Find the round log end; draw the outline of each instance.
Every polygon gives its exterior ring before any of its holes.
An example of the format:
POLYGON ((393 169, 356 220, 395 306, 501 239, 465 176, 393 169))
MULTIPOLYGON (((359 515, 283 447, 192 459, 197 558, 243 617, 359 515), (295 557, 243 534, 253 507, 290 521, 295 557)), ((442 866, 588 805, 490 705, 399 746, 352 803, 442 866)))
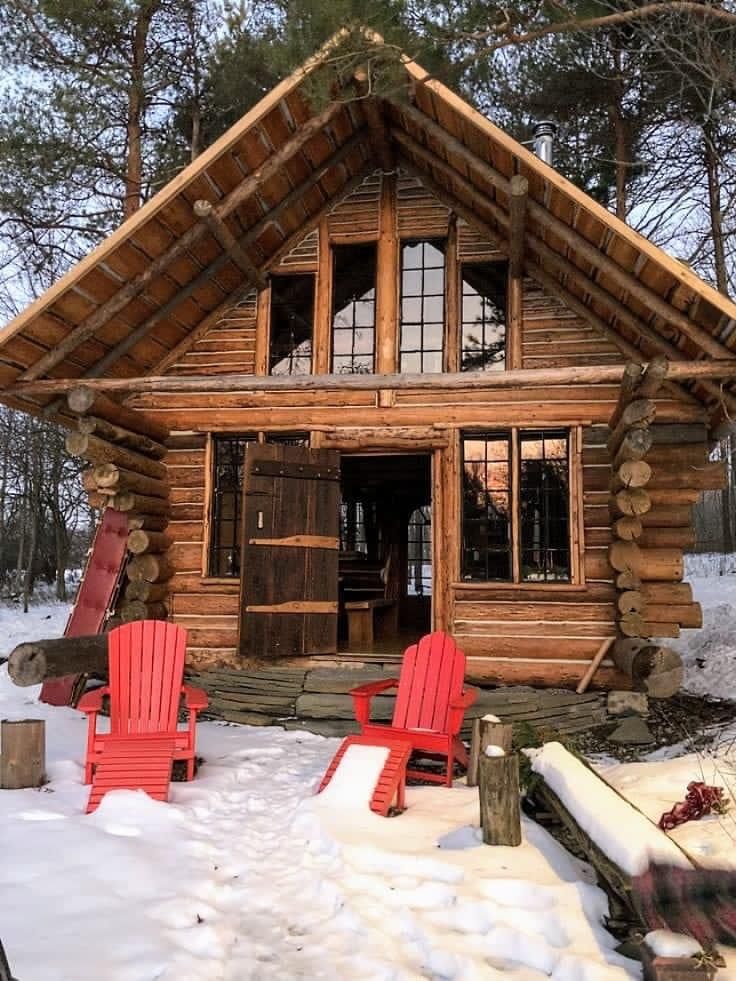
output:
POLYGON ((206 218, 212 213, 213 207, 209 201, 202 199, 198 199, 193 206, 193 210, 196 217, 201 218, 206 218))
POLYGON ((41 683, 46 676, 47 666, 45 653, 32 643, 24 643, 16 647, 11 653, 8 660, 8 674, 16 686, 27 687, 41 683))
POLYGON ((81 385, 67 392, 67 403, 71 411, 77 414, 83 414, 89 411, 95 400, 96 396, 95 392, 87 386, 81 385))

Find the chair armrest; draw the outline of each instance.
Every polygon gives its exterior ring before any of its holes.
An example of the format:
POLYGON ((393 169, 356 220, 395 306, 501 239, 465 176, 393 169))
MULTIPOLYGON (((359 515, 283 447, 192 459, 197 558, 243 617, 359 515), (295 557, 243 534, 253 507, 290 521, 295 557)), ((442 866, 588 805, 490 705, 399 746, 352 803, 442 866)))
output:
POLYGON ((458 698, 450 700, 450 708, 455 709, 460 709, 465 710, 474 704, 479 694, 478 689, 474 688, 466 688, 458 698))
POLYGON ((392 678, 364 684, 350 691, 350 695, 360 698, 369 697, 382 692, 398 685, 398 678, 392 678))
POLYGON ((208 695, 201 689, 187 685, 182 685, 182 693, 184 697, 185 707, 188 709, 198 711, 206 709, 208 705, 208 695))
POLYGON ((82 695, 77 705, 77 709, 83 712, 88 713, 101 712, 103 697, 109 694, 110 689, 107 685, 93 690, 82 695))

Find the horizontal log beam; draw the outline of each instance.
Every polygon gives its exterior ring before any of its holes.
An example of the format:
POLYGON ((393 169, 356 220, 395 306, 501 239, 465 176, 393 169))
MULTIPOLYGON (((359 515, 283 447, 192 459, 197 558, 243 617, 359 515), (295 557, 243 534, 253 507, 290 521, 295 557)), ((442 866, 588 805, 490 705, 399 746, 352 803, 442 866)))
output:
MULTIPOLYGON (((195 375, 154 375, 123 378, 89 379, 84 386, 92 391, 137 393, 150 392, 216 392, 377 390, 381 389, 490 390, 552 385, 617 384, 623 378, 624 365, 595 365, 542 369, 515 369, 502 372, 459 372, 416 374, 335 374, 292 376, 257 376, 233 373, 210 377, 195 375)), ((668 377, 671 381, 736 378, 736 358, 726 360, 684 361, 670 364, 668 377)), ((77 379, 51 379, 12 385, 2 391, 3 396, 20 397, 67 392, 78 386, 77 379)))
POLYGON ((87 673, 107 674, 107 635, 97 635, 41 640, 20 644, 11 652, 8 662, 8 673, 15 684, 24 687, 38 684, 49 678, 56 678, 87 673))

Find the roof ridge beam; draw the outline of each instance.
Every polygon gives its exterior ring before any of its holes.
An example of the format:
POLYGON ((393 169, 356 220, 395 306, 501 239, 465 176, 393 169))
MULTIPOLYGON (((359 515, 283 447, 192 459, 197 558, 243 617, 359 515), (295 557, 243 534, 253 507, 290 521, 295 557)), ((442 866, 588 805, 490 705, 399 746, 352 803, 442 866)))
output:
MULTIPOLYGON (((732 358, 734 353, 705 330, 696 324, 608 256, 600 251, 579 232, 568 225, 530 197, 528 201, 528 214, 545 226, 600 271, 614 278, 624 290, 640 302, 651 308, 652 312, 669 324, 676 327, 705 352, 716 358, 732 358)), ((416 107, 397 103, 393 100, 392 105, 423 130, 460 157, 485 180, 505 195, 510 197, 510 180, 416 107)), ((392 134, 397 139, 397 128, 393 127, 392 134)))
MULTIPOLYGON (((195 223, 159 256, 154 259, 141 273, 123 287, 101 306, 75 327, 54 347, 19 376, 19 381, 35 380, 56 366, 136 297, 146 286, 176 258, 191 247, 203 235, 204 227, 201 223, 195 223)), ((308 120, 276 151, 219 202, 214 209, 218 218, 223 218, 239 206, 258 189, 259 185, 273 176, 289 160, 321 129, 328 125, 344 107, 341 102, 333 102, 317 115, 308 120)))

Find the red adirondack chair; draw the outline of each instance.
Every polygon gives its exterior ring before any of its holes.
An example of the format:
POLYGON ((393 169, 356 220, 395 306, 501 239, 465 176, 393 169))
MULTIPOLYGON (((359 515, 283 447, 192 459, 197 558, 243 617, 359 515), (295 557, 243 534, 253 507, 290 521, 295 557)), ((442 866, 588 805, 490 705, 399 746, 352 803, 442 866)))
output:
POLYGON ((391 736, 411 741, 413 749, 448 757, 445 776, 408 769, 407 776, 451 785, 455 758, 467 768, 468 755, 459 735, 466 709, 476 700, 477 690, 464 688, 465 656, 450 636, 440 631, 421 637, 418 644, 410 646, 405 652, 399 677, 366 684, 352 690, 355 715, 362 734, 385 738, 391 736), (370 701, 372 697, 394 687, 398 688, 392 724, 370 723, 370 701))
POLYGON ((95 764, 100 761, 106 740, 112 737, 130 737, 132 743, 136 736, 170 735, 174 737, 173 760, 187 760, 187 779, 191 780, 194 775, 196 717, 198 712, 207 707, 208 699, 204 691, 182 684, 187 637, 187 630, 165 621, 145 620, 126 624, 111 631, 108 635, 109 685, 86 694, 79 700, 78 709, 88 714, 88 736, 85 769, 85 783, 91 783, 95 764), (105 694, 110 696, 110 735, 97 733, 96 722, 105 694), (189 712, 188 729, 178 730, 177 723, 181 696, 189 712))

